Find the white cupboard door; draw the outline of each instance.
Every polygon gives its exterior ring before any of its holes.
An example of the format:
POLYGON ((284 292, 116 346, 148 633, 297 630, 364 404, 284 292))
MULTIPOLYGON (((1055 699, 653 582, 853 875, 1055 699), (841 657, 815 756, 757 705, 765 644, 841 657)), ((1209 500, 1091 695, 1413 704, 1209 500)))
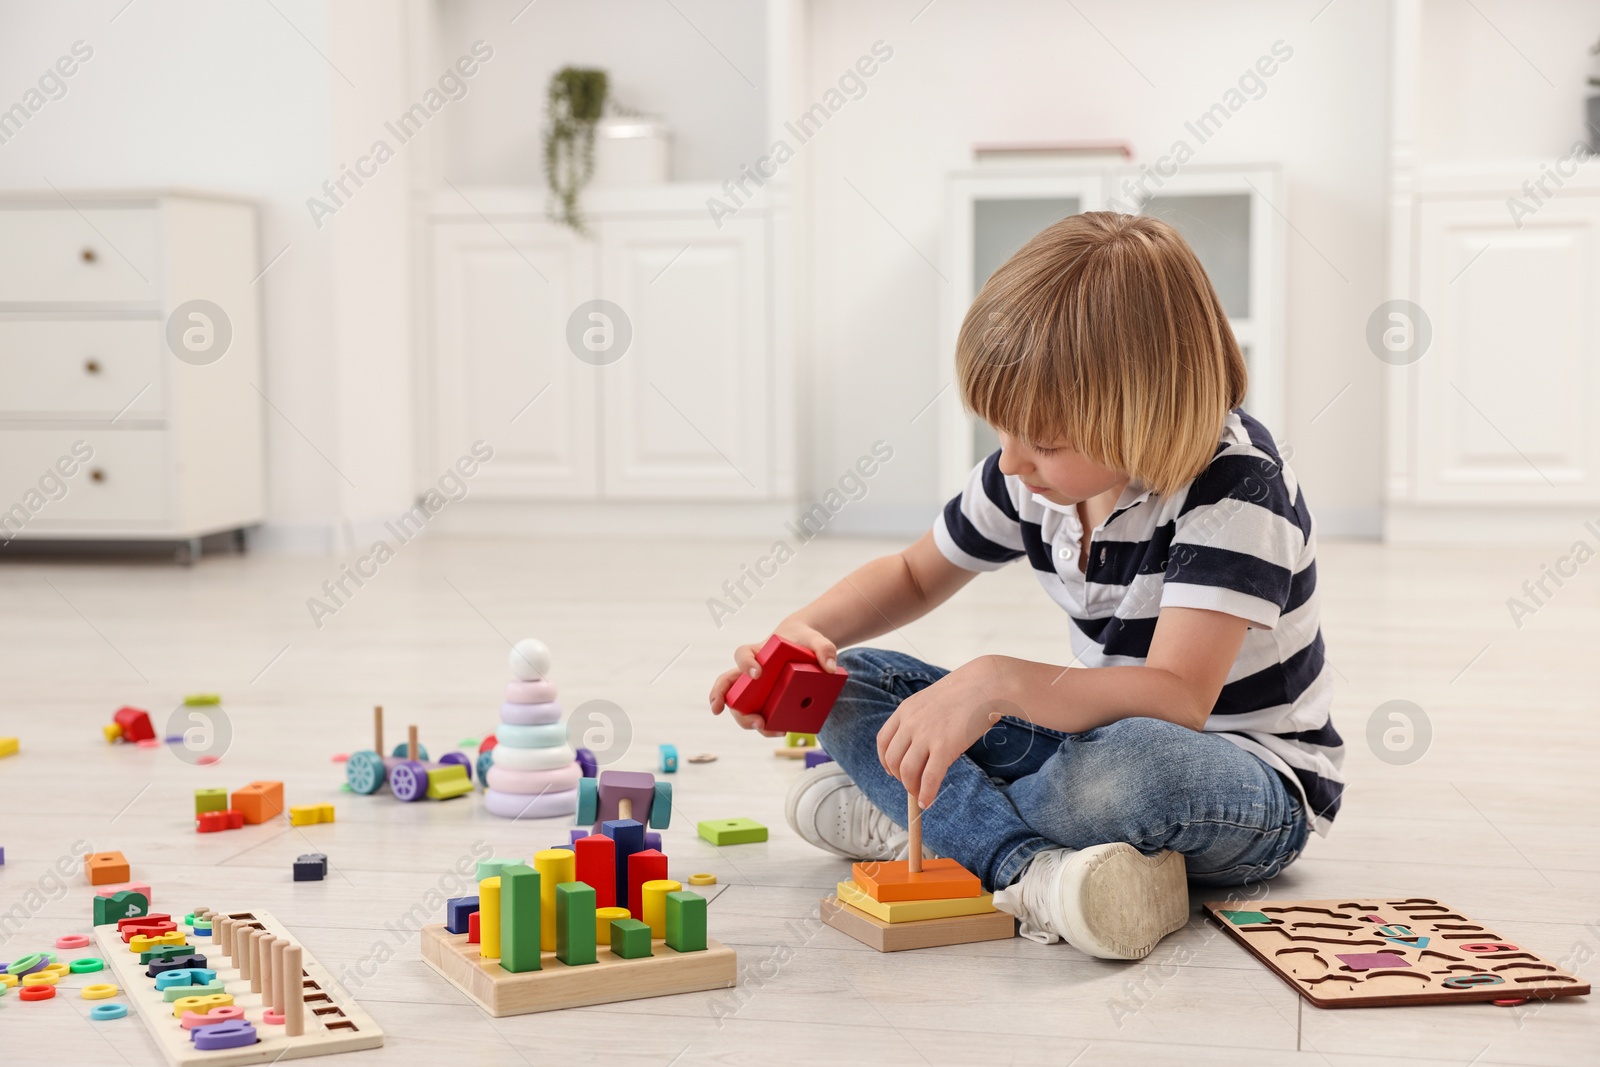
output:
POLYGON ((554 225, 525 222, 440 222, 433 227, 436 306, 434 361, 435 401, 434 462, 442 471, 480 439, 494 448, 494 457, 476 478, 474 491, 499 499, 592 498, 597 494, 596 368, 575 358, 566 341, 568 320, 580 303, 593 297, 593 257, 589 243, 554 225))
POLYGON ((1595 369, 1600 352, 1595 293, 1600 290, 1600 197, 1571 195, 1551 200, 1517 226, 1502 200, 1426 200, 1421 204, 1417 295, 1434 333, 1429 348, 1412 367, 1417 499, 1429 503, 1580 503, 1600 500, 1600 456, 1592 413, 1598 400, 1595 369))
POLYGON ((632 329, 631 344, 623 356, 603 369, 604 496, 613 499, 757 499, 770 493, 771 373, 766 309, 765 224, 761 219, 727 220, 719 230, 708 219, 674 221, 609 221, 600 223, 602 297, 620 306, 632 329))

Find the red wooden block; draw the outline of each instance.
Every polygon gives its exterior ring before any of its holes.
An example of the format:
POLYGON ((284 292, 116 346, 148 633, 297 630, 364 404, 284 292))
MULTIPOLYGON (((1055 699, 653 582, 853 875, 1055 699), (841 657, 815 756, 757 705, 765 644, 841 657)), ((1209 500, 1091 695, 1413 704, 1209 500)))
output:
POLYGON ((472 912, 468 917, 468 925, 467 944, 480 944, 480 912, 472 912))
POLYGON ((597 909, 616 906, 616 872, 615 841, 601 833, 578 838, 573 845, 575 856, 576 880, 586 883, 594 889, 596 897, 595 905, 597 909))
POLYGON ((642 898, 642 886, 646 881, 667 879, 667 857, 658 850, 648 849, 630 854, 627 861, 628 905, 631 917, 641 920, 643 915, 642 898))
POLYGON ((119 933, 130 926, 171 921, 171 915, 163 913, 153 913, 145 916, 130 917, 119 920, 116 925, 119 933))
POLYGON ((197 817, 197 832, 202 833, 241 829, 244 824, 244 817, 242 812, 231 809, 223 812, 205 812, 197 817))
POLYGON ((843 671, 830 672, 811 664, 789 664, 783 668, 779 678, 763 707, 762 715, 769 729, 810 734, 817 734, 849 676, 843 671))
POLYGON ((784 666, 793 663, 805 663, 815 665, 817 660, 811 651, 773 634, 758 652, 756 658, 762 669, 759 677, 753 678, 748 674, 741 675, 729 690, 725 699, 728 706, 748 714, 760 714, 784 666))
POLYGON ((131 743, 154 739, 156 736, 147 711, 129 706, 124 706, 114 713, 113 719, 122 729, 122 740, 131 743))
POLYGON ((177 931, 177 923, 168 921, 146 922, 141 924, 119 927, 119 934, 124 944, 131 943, 134 936, 157 936, 161 934, 177 931))

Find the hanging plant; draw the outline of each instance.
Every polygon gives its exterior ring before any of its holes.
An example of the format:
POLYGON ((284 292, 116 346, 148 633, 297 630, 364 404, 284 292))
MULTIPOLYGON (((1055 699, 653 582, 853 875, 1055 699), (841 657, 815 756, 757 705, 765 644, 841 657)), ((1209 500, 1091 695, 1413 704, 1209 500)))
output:
POLYGON ((565 67, 552 76, 547 93, 547 126, 544 143, 545 174, 552 201, 549 208, 551 217, 581 233, 587 232, 578 207, 578 195, 593 176, 595 125, 602 116, 608 91, 608 77, 605 70, 565 67))

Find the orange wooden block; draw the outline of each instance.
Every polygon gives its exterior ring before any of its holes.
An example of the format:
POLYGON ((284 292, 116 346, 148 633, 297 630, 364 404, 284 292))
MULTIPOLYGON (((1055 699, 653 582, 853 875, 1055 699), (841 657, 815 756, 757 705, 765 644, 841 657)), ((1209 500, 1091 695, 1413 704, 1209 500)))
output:
POLYGON ((921 873, 909 873, 907 861, 861 862, 852 865, 853 879, 862 891, 877 901, 888 902, 976 897, 982 894, 982 886, 977 876, 965 870, 954 859, 943 858, 923 860, 921 873))
POLYGON ((91 884, 96 886, 128 881, 130 877, 130 866, 121 852, 108 852, 94 853, 85 857, 85 872, 91 884))
POLYGON ((245 824, 260 824, 277 817, 285 811, 283 783, 276 781, 256 781, 248 784, 232 794, 230 808, 242 813, 245 824))

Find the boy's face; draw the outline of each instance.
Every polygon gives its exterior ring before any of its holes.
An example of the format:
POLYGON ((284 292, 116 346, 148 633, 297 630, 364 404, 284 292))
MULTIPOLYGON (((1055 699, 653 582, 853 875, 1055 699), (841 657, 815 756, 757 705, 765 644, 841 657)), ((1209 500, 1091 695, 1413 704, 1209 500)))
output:
POLYGON ((1029 491, 1059 505, 1073 505, 1125 485, 1129 479, 1125 473, 1106 467, 1059 443, 1027 444, 1005 432, 998 433, 1002 448, 998 467, 1003 474, 1017 477, 1029 491))

